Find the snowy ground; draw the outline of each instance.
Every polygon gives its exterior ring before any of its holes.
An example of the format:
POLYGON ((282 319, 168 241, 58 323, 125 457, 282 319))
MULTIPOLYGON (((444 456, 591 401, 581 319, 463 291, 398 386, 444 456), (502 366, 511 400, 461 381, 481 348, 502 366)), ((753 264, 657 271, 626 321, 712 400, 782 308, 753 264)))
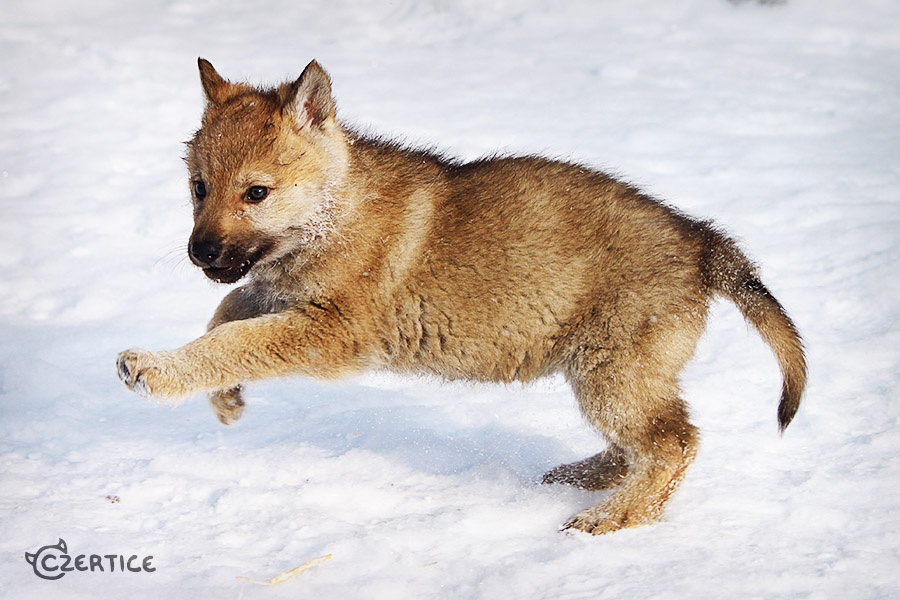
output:
POLYGON ((265 0, 261 2, 4 0, 0 7, 0 481, 0 595, 4 598, 591 598, 895 598, 900 596, 900 165, 900 4, 892 0, 793 0, 774 6, 713 0, 600 2, 400 0, 389 4, 265 0), (198 124, 202 101, 195 61, 200 54, 228 77, 271 83, 297 75, 313 56, 329 69, 343 118, 470 158, 496 151, 543 152, 612 169, 694 215, 717 218, 739 237, 762 266, 765 281, 796 319, 808 343, 811 373, 806 403, 783 438, 777 434, 775 407, 780 384, 775 361, 730 305, 718 304, 683 387, 705 438, 702 451, 661 524, 598 538, 557 533, 568 515, 597 501, 591 494, 535 483, 546 468, 596 452, 601 444, 580 420, 570 391, 556 379, 525 388, 464 385, 374 375, 332 385, 292 379, 253 385, 246 419, 233 428, 220 427, 202 398, 172 410, 129 394, 115 377, 114 356, 124 347, 173 348, 199 334, 225 289, 210 284, 184 256, 190 218, 181 144, 198 124), (23 555, 64 538, 70 554, 152 555, 155 573, 73 572, 54 582, 37 578, 23 555), (268 579, 328 553, 332 559, 275 588, 240 584, 236 576, 268 579))

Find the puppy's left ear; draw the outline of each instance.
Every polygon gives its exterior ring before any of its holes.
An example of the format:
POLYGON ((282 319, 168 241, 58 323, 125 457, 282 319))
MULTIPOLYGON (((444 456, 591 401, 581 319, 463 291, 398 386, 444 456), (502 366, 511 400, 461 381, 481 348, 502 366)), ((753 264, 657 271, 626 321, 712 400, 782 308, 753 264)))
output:
POLYGON ((331 82, 329 76, 314 59, 304 70, 300 77, 289 86, 285 107, 286 111, 292 116, 298 129, 317 129, 324 130, 328 126, 334 124, 336 117, 335 108, 331 93, 331 82))

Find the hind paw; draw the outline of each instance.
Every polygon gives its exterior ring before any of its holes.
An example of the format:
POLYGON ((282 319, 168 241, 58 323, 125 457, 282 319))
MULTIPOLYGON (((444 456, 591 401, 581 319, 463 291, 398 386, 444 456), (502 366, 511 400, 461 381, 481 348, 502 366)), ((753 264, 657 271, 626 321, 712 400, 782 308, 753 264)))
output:
POLYGON ((600 535, 617 531, 625 527, 624 518, 612 516, 604 512, 593 509, 588 509, 575 515, 564 524, 561 531, 568 533, 574 531, 580 531, 593 535, 600 535))
POLYGON ((628 472, 628 463, 624 456, 615 451, 608 450, 594 456, 578 462, 558 466, 546 473, 542 479, 542 483, 547 484, 557 483, 570 485, 583 489, 597 491, 609 489, 617 486, 623 482, 628 472))

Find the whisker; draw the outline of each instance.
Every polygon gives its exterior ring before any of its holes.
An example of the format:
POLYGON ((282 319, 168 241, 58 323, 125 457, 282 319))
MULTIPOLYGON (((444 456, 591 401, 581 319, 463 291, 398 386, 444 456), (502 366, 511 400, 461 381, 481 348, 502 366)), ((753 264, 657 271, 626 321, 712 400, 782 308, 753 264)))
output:
POLYGON ((171 249, 162 254, 159 258, 154 261, 153 268, 162 267, 172 271, 181 270, 190 263, 187 253, 187 244, 179 244, 178 246, 171 249))

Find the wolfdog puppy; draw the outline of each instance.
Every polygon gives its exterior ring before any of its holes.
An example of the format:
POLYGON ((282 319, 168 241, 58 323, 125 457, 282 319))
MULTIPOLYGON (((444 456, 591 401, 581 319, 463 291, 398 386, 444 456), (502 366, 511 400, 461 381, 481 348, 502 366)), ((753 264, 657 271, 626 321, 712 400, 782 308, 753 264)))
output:
POLYGON ((127 350, 118 356, 118 375, 134 392, 172 402, 205 390, 221 422, 228 424, 243 412, 242 382, 295 374, 333 380, 373 368, 487 382, 529 381, 558 372, 569 380, 583 416, 606 439, 607 447, 594 457, 550 470, 543 482, 570 484, 591 490, 616 489, 603 503, 576 514, 563 527, 598 534, 656 521, 695 455, 699 436, 679 395, 679 373, 693 353, 712 300, 719 295, 733 302, 772 349, 784 379, 777 420, 783 430, 797 412, 806 379, 806 363, 797 329, 735 242, 709 223, 694 220, 601 172, 536 156, 493 157, 466 163, 358 134, 337 120, 329 75, 313 60, 296 80, 266 90, 224 80, 207 60, 198 62, 206 103, 201 127, 186 147, 195 222, 188 246, 189 258, 212 280, 228 284, 246 281, 223 298, 204 336, 172 351, 127 350))

